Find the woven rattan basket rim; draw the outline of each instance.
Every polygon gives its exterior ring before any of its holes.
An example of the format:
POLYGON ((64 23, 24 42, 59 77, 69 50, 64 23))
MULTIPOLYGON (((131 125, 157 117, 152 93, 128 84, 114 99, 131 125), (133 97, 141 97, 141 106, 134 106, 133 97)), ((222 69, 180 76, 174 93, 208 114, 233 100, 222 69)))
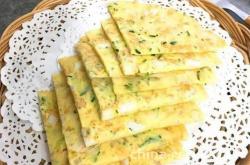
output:
MULTIPOLYGON (((244 25, 236 23, 230 15, 229 15, 223 10, 217 6, 210 2, 206 0, 188 0, 194 6, 200 7, 207 11, 213 19, 216 19, 221 25, 224 29, 228 31, 230 35, 233 39, 233 43, 236 48, 241 52, 244 57, 245 63, 249 65, 250 57, 250 30, 245 27, 244 25)), ((31 20, 35 14, 48 9, 52 9, 59 5, 68 3, 71 0, 44 0, 38 4, 31 12, 26 14, 17 19, 8 26, 3 33, 0 39, 0 68, 2 68, 4 64, 4 60, 3 59, 5 54, 9 48, 8 43, 9 45, 9 40, 13 34, 16 30, 21 29, 22 23, 31 20)), ((0 84, 0 94, 1 98, 0 102, 1 106, 5 98, 4 93, 6 89, 2 82, 0 84)), ((250 161, 242 160, 238 160, 236 163, 239 165, 250 165, 250 161)), ((5 164, 0 162, 0 165, 4 165, 5 164)), ((250 156, 247 157, 250 159, 250 156)))

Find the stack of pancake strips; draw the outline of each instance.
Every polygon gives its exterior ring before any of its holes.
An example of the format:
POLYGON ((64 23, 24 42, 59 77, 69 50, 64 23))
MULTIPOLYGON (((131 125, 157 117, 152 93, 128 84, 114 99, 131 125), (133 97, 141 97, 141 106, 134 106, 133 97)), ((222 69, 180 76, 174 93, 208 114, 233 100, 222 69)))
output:
POLYGON ((132 165, 151 165, 158 164, 163 165, 180 158, 183 154, 182 142, 187 137, 186 124, 203 121, 205 117, 197 104, 206 99, 205 84, 214 82, 213 68, 220 63, 216 53, 220 49, 226 47, 225 41, 212 32, 203 28, 192 18, 171 8, 163 8, 157 5, 152 5, 135 2, 124 2, 110 3, 108 8, 111 18, 102 22, 100 28, 87 32, 80 40, 76 47, 76 55, 59 59, 59 63, 63 72, 53 76, 54 91, 42 91, 38 93, 41 112, 48 141, 52 164, 91 165, 127 164, 132 165))

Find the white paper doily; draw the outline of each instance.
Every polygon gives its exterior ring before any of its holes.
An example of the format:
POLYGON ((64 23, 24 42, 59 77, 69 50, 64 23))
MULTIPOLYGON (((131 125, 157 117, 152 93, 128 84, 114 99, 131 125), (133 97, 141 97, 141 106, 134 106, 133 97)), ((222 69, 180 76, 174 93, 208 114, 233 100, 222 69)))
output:
POLYGON ((11 101, 6 100, 4 104, 1 109, 1 114, 3 118, 3 123, 0 124, 0 159, 10 165, 18 164, 23 165, 37 165, 40 163, 49 164, 49 157, 46 140, 45 133, 41 132, 33 131, 30 123, 20 120, 13 112, 11 108, 11 101))
MULTIPOLYGON (((0 159, 7 162, 12 165, 16 161, 20 164, 36 164, 42 160, 48 161, 47 152, 44 143, 44 137, 42 133, 32 131, 34 136, 24 130, 31 127, 36 130, 42 130, 40 114, 38 107, 36 91, 39 89, 49 88, 51 85, 51 73, 58 71, 56 60, 60 55, 69 55, 74 53, 73 46, 78 40, 81 35, 88 30, 99 26, 100 21, 108 17, 106 7, 107 1, 94 0, 90 1, 72 0, 68 5, 60 6, 53 10, 48 10, 35 15, 33 20, 24 24, 22 30, 15 33, 10 42, 10 50, 5 56, 6 65, 1 71, 1 77, 2 81, 7 87, 8 91, 6 95, 7 99, 2 109, 3 115, 5 119, 0 126, 0 132, 2 135, 0 139, 0 159), (34 146, 29 142, 36 141, 37 145, 35 149, 35 154, 30 150, 23 148, 19 149, 18 145, 12 142, 16 140, 21 140, 26 147, 30 147, 34 146), (23 153, 30 156, 34 162, 24 163, 26 158, 23 157, 23 153), (11 110, 11 102, 13 103, 12 109, 21 119, 30 121, 31 123, 20 120, 15 116, 11 110), (12 149, 5 148, 10 145, 12 149), (39 134, 42 138, 36 138, 39 134)), ((206 122, 200 125, 190 126, 190 139, 185 145, 187 149, 187 159, 175 163, 178 164, 233 164, 238 157, 245 157, 247 152, 246 147, 249 143, 250 131, 249 117, 250 113, 249 107, 250 99, 250 83, 249 66, 243 65, 243 60, 241 54, 235 49, 230 47, 219 54, 224 63, 217 70, 217 74, 219 79, 218 84, 214 87, 207 87, 210 97, 209 101, 201 105, 206 114, 207 118, 206 122)), ((142 0, 148 3, 158 3, 165 6, 171 6, 192 16, 205 28, 209 28, 224 38, 230 46, 231 40, 228 33, 219 28, 219 24, 215 21, 211 21, 208 14, 201 9, 191 6, 184 0, 147 0, 149 1, 142 0)))

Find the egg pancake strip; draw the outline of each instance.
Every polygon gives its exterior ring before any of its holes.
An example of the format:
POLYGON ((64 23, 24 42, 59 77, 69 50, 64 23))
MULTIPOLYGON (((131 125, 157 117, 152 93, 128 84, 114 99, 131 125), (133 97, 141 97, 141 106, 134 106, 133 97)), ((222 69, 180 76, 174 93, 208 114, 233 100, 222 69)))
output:
POLYGON ((141 111, 145 111, 153 109, 158 107, 171 105, 189 101, 201 101, 206 98, 206 94, 205 90, 202 85, 196 84, 187 84, 170 87, 165 89, 145 91, 141 92, 128 93, 117 95, 113 92, 112 81, 108 78, 97 78, 92 80, 92 85, 100 107, 100 112, 102 120, 108 120, 120 116, 130 114, 141 111))
POLYGON ((202 84, 213 83, 215 80, 215 76, 211 69, 207 67, 196 69, 190 70, 186 70, 174 71, 165 73, 161 73, 150 75, 149 77, 141 76, 132 76, 116 78, 112 78, 113 87, 114 93, 118 95, 127 93, 145 91, 160 89, 168 88, 172 86, 180 85, 185 84, 202 84))
POLYGON ((106 142, 101 144, 86 148, 85 152, 79 155, 78 159, 73 160, 77 162, 82 159, 85 165, 101 165, 124 160, 125 159, 132 155, 139 153, 147 152, 153 150, 157 150, 157 149, 173 143, 174 141, 182 139, 186 137, 187 135, 185 127, 181 125, 182 126, 176 126, 165 128, 148 131, 137 135, 118 139, 118 140, 106 142))
POLYGON ((213 32, 201 27, 201 25, 193 18, 189 16, 170 7, 166 8, 162 7, 158 5, 154 5, 132 2, 119 1, 115 3, 111 3, 108 7, 109 12, 112 16, 116 23, 121 33, 124 40, 128 46, 130 54, 137 55, 149 55, 153 54, 176 53, 199 52, 217 51, 218 49, 226 47, 225 41, 213 32))
MULTIPOLYGON (((69 88, 66 83, 66 79, 64 75, 61 72, 60 74, 56 74, 52 77, 55 90, 56 94, 56 97, 58 105, 58 110, 59 112, 62 125, 62 131, 65 138, 65 141, 67 146, 69 158, 70 165, 74 164, 73 160, 80 155, 76 154, 70 154, 75 152, 80 154, 85 151, 85 146, 84 141, 81 134, 81 127, 77 111, 75 106, 74 103, 73 97, 69 88)), ((84 162, 79 162, 80 164, 84 164, 84 162)))
POLYGON ((109 41, 106 37, 102 29, 95 29, 97 30, 93 30, 86 33, 86 35, 90 43, 92 44, 96 51, 103 63, 106 69, 106 70, 110 77, 119 77, 123 76, 123 74, 120 68, 119 63, 117 59, 116 55, 109 41))
POLYGON ((85 69, 87 73, 90 78, 94 78, 99 77, 97 78, 105 77, 109 77, 109 76, 101 60, 96 53, 94 49, 90 44, 85 42, 86 43, 78 43, 76 46, 76 50, 80 56, 81 59, 84 65, 85 69))
POLYGON ((173 70, 179 70, 190 69, 207 66, 214 66, 220 63, 219 59, 215 53, 197 53, 175 54, 168 54, 166 55, 160 54, 152 56, 148 55, 140 56, 134 56, 130 54, 129 50, 124 42, 120 33, 113 19, 109 19, 102 22, 102 27, 106 35, 109 39, 113 48, 115 51, 120 62, 122 71, 126 75, 134 75, 140 73, 154 73, 167 72, 173 70))
POLYGON ((61 125, 59 115, 57 109, 57 104, 55 95, 54 91, 40 91, 39 93, 38 91, 39 102, 42 118, 44 126, 46 133, 48 144, 51 161, 53 165, 68 165, 67 149, 63 135, 61 131, 61 125))
POLYGON ((67 78, 67 83, 69 84, 74 97, 82 127, 83 137, 86 145, 89 146, 107 141, 114 140, 123 137, 136 134, 150 129, 156 128, 160 128, 169 126, 173 125, 190 123, 203 120, 203 115, 199 108, 195 103, 189 102, 171 106, 165 107, 161 107, 156 109, 120 117, 115 118, 111 120, 103 121, 100 120, 98 112, 99 108, 96 99, 91 99, 88 95, 92 96, 93 92, 91 87, 86 93, 82 94, 82 91, 87 91, 83 89, 85 89, 91 85, 86 78, 84 70, 79 67, 75 68, 78 60, 75 56, 60 59, 60 63, 67 78), (79 84, 83 84, 80 89, 78 89, 79 84), (93 107, 90 110, 89 107, 93 107))
POLYGON ((95 94, 93 93, 91 85, 85 73, 84 74, 84 69, 80 59, 76 56, 70 56, 72 57, 67 57, 60 59, 59 58, 59 63, 63 70, 65 76, 67 80, 67 84, 68 84, 73 95, 75 104, 77 109, 81 124, 83 128, 88 127, 91 123, 93 119, 92 118, 98 119, 98 111, 97 113, 98 108, 98 104, 95 97, 95 94), (90 118, 86 116, 91 116, 91 118, 90 118))

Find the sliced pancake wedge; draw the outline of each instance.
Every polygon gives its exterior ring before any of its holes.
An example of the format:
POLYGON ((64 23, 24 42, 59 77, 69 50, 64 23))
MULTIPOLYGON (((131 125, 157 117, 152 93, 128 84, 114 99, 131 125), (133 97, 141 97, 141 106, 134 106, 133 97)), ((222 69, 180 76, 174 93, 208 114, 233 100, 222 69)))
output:
MULTIPOLYGON (((75 106, 73 97, 71 92, 68 86, 67 85, 65 76, 61 73, 59 73, 52 76, 54 87, 55 89, 57 102, 58 106, 58 110, 60 115, 62 126, 62 130, 65 137, 66 145, 67 143, 68 152, 82 152, 85 150, 85 146, 82 135, 81 134, 81 127, 77 110, 75 106)), ((69 161, 71 161, 71 157, 70 156, 69 161)))
POLYGON ((102 120, 108 120, 120 116, 130 114, 141 111, 145 111, 153 109, 158 107, 171 105, 189 101, 203 101, 206 97, 206 93, 202 85, 198 84, 187 84, 170 87, 165 89, 145 91, 141 92, 134 92, 117 95, 113 92, 113 89, 111 79, 107 78, 96 78, 92 80, 92 85, 100 107, 100 112, 102 120))
MULTIPOLYGON (((152 150, 156 150, 172 143, 176 141, 181 140, 187 136, 186 132, 185 127, 181 126, 175 126, 173 127, 165 128, 148 131, 144 133, 138 134, 135 136, 131 136, 123 138, 113 141, 107 142, 87 148, 85 152, 81 154, 78 158, 74 160, 75 162, 82 161, 87 165, 102 165, 107 164, 113 162, 121 161, 127 158, 132 155, 139 153, 147 152, 152 150)), ((137 156, 132 156, 135 157, 137 156)))
POLYGON ((172 86, 180 85, 185 84, 200 84, 205 85, 203 84, 213 83, 215 80, 215 76, 211 69, 207 67, 197 69, 189 70, 182 70, 163 73, 153 74, 148 77, 149 76, 131 76, 116 78, 112 78, 113 89, 115 94, 122 94, 134 92, 146 91, 160 89, 168 88, 172 86))
POLYGON ((102 29, 95 29, 97 30, 93 30, 86 33, 86 35, 90 43, 94 48, 96 52, 102 61, 106 69, 106 70, 110 77, 119 77, 123 76, 123 74, 120 68, 119 63, 117 59, 117 57, 109 41, 106 37, 102 29))
POLYGON ((105 77, 109 77, 109 76, 100 58, 97 54, 92 46, 88 43, 78 43, 76 46, 76 50, 78 53, 81 59, 83 64, 84 64, 85 69, 89 77, 89 78, 93 78, 100 77, 98 78, 105 77))
POLYGON ((139 72, 143 74, 148 73, 160 73, 172 71, 181 70, 187 70, 200 68, 205 67, 209 67, 213 68, 221 63, 219 58, 218 57, 217 53, 187 53, 186 55, 185 53, 185 58, 183 58, 183 54, 174 54, 166 56, 159 55, 157 59, 147 60, 142 61, 138 67, 139 68, 139 72))
POLYGON ((108 8, 109 12, 116 23, 129 49, 131 54, 136 55, 164 54, 167 53, 177 53, 200 52, 216 51, 219 49, 226 47, 226 43, 222 38, 215 34, 213 32, 201 27, 201 25, 193 18, 185 14, 174 9, 169 7, 165 8, 158 5, 146 4, 135 2, 118 1, 120 2, 111 3, 108 8))
POLYGON ((67 149, 63 135, 61 129, 61 124, 60 119, 57 108, 57 104, 55 95, 54 91, 39 91, 38 94, 39 100, 39 104, 41 112, 43 122, 46 133, 48 144, 51 161, 52 165, 67 165, 69 164, 67 154, 67 149))
POLYGON ((88 127, 91 123, 94 117, 96 120, 99 118, 97 110, 98 110, 98 104, 96 100, 96 98, 86 74, 85 74, 83 66, 78 56, 70 56, 72 57, 67 57, 59 59, 59 63, 62 68, 62 69, 67 80, 67 84, 69 85, 71 92, 74 98, 74 102, 77 109, 80 120, 82 127, 83 128, 88 127), (91 118, 87 117, 85 116, 91 116, 91 118))
MULTIPOLYGON (((203 120, 203 115, 199 108, 196 104, 192 102, 182 103, 182 104, 165 107, 161 107, 156 109, 120 117, 115 118, 111 120, 103 121, 99 118, 99 109, 97 99, 91 99, 87 96, 92 92, 93 94, 92 88, 88 92, 89 94, 85 93, 84 95, 81 95, 81 91, 91 84, 84 76, 84 70, 78 67, 77 68, 73 67, 77 64, 77 57, 72 56, 59 60, 65 74, 71 77, 67 76, 67 83, 70 84, 71 92, 73 93, 75 102, 79 113, 79 118, 80 118, 83 136, 86 146, 90 146, 95 144, 99 144, 108 141, 114 140, 123 137, 129 136, 152 129, 165 127, 179 124, 183 124, 197 122, 203 120), (81 89, 77 89, 80 84, 84 84, 81 89), (77 79, 73 81, 72 78, 77 79), (90 109, 87 107, 93 107, 90 109)), ((60 82, 65 84, 66 87, 66 82, 60 82)), ((63 89, 67 91, 67 88, 63 89)), ((70 95, 66 96, 70 98, 70 95)))
POLYGON ((153 55, 135 56, 131 54, 124 41, 113 19, 109 19, 102 22, 102 27, 106 35, 109 39, 113 48, 116 52, 118 59, 120 62, 122 71, 126 75, 133 75, 143 73, 154 73, 167 72, 173 70, 180 70, 197 68, 207 66, 217 66, 220 62, 216 54, 217 53, 196 53, 174 54, 169 54, 165 55, 163 54, 153 55))

